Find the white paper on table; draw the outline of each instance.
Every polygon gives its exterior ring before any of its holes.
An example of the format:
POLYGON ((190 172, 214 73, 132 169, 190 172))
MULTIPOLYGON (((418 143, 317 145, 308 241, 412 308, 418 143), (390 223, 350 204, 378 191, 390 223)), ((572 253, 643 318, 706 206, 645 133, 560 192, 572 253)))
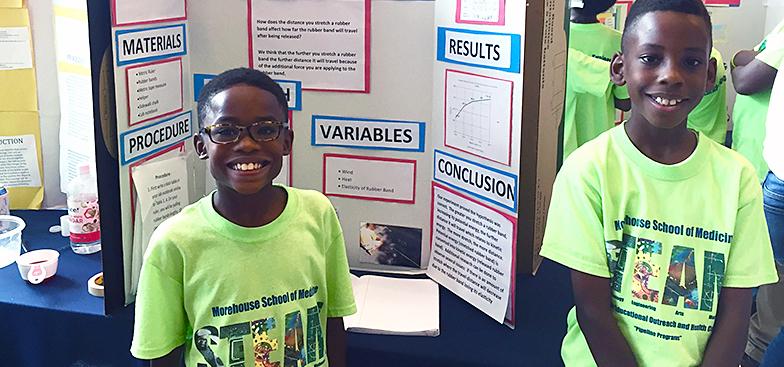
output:
POLYGON ((366 87, 366 38, 367 32, 365 0, 322 1, 316 0, 294 0, 290 1, 270 0, 251 0, 250 22, 251 52, 253 68, 263 71, 275 79, 293 80, 302 81, 302 88, 344 91, 364 91, 366 87), (329 11, 324 11, 325 7, 329 7, 329 11))
POLYGON ((30 33, 28 27, 0 27, 0 70, 27 69, 33 67, 32 60, 32 56, 30 38, 30 33))
POLYGON ((41 186, 41 179, 39 163, 37 153, 36 137, 32 134, 28 135, 6 136, 0 136, 0 182, 7 186, 22 187, 36 187, 41 186))
POLYGON ((435 336, 439 335, 439 292, 438 285, 430 279, 413 279, 397 278, 368 275, 357 277, 352 274, 351 278, 357 310, 355 314, 344 318, 344 327, 348 331, 377 334, 396 335, 420 335, 435 336))

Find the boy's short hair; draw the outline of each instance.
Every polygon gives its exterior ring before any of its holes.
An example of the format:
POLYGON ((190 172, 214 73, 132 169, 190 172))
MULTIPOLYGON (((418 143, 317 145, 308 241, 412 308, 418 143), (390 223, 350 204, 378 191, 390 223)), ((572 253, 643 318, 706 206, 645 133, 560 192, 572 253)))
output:
POLYGON ((211 99, 215 95, 236 85, 242 84, 258 88, 272 94, 276 99, 282 110, 284 118, 283 124, 287 123, 288 113, 288 104, 286 96, 279 84, 273 80, 263 72, 248 68, 242 67, 225 71, 218 75, 207 83, 202 89, 198 98, 197 111, 200 128, 204 126, 204 122, 211 99))
POLYGON ((611 7, 616 4, 616 0, 583 0, 583 8, 575 8, 584 13, 589 14, 597 15, 606 11, 611 7))
POLYGON ((627 36, 634 28, 642 16, 648 13, 659 11, 669 11, 698 16, 704 20, 707 30, 711 48, 713 43, 712 38, 712 24, 710 16, 702 0, 638 0, 633 3, 625 21, 624 30, 622 38, 622 50, 626 42, 627 36))

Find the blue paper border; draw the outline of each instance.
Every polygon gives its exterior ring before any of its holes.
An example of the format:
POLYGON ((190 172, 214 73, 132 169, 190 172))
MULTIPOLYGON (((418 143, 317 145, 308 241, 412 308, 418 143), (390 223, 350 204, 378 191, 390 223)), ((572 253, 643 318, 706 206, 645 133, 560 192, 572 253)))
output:
POLYGON ((193 126, 194 128, 192 112, 191 110, 185 112, 164 120, 159 121, 153 124, 146 125, 132 130, 128 130, 119 134, 120 156, 121 165, 124 166, 144 158, 155 153, 186 140, 192 136, 192 134, 166 145, 159 147, 144 154, 133 158, 130 160, 125 160, 125 142, 124 137, 132 133, 166 123, 166 122, 177 119, 187 114, 189 115, 190 130, 193 134, 193 126))
POLYGON ((355 118, 338 116, 318 115, 313 115, 311 123, 311 146, 321 146, 342 147, 359 149, 378 150, 404 151, 413 152, 424 152, 426 123, 425 122, 401 120, 378 119, 362 118, 355 118), (373 147, 344 144, 316 144, 316 119, 326 119, 346 121, 386 122, 399 123, 415 124, 419 125, 419 135, 420 133, 419 146, 416 148, 399 148, 373 147))
MULTIPOLYGON (((210 80, 217 76, 216 74, 204 74, 194 73, 193 76, 194 101, 198 102, 198 97, 206 81, 210 80)), ((297 101, 296 105, 293 107, 289 107, 289 110, 296 111, 302 111, 302 82, 293 80, 284 80, 272 79, 276 82, 281 83, 279 82, 294 83, 295 85, 295 97, 297 101)))
POLYGON ((518 176, 508 172, 473 161, 468 160, 447 152, 436 149, 434 149, 433 158, 433 181, 440 183, 455 190, 486 201, 515 212, 517 211, 518 203, 518 196, 519 192, 518 185, 518 176), (436 155, 441 154, 457 160, 462 161, 511 178, 514 180, 514 206, 511 207, 493 199, 465 189, 442 180, 436 179, 436 172, 437 166, 436 155))
POLYGON ((455 64, 471 66, 488 69, 499 70, 514 73, 520 73, 521 65, 521 36, 517 34, 490 32, 453 28, 438 27, 437 34, 437 60, 444 62, 455 64), (446 57, 445 43, 446 39, 445 31, 450 31, 459 33, 483 35, 506 36, 511 38, 510 63, 510 67, 506 68, 486 65, 477 63, 472 63, 454 60, 450 59, 446 57))
POLYGON ((155 27, 119 30, 115 31, 115 57, 117 66, 122 66, 130 64, 142 63, 151 61, 160 60, 168 58, 187 55, 188 48, 186 26, 185 24, 177 24, 175 25, 171 25, 155 27), (156 56, 147 57, 120 62, 120 54, 119 50, 120 46, 119 39, 119 35, 130 33, 134 33, 157 29, 174 28, 176 27, 181 27, 183 36, 183 51, 156 56))

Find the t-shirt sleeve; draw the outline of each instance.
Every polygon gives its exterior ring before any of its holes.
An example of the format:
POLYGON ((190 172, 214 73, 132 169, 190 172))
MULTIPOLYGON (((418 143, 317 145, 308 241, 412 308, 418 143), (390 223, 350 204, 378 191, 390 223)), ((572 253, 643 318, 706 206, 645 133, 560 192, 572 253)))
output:
POLYGON ((543 244, 540 254, 545 257, 575 270, 596 276, 610 278, 610 272, 608 268, 602 219, 601 197, 598 185, 590 181, 598 181, 598 177, 589 171, 593 168, 586 166, 589 160, 578 152, 569 157, 556 178, 548 214, 543 244))
POLYGON ((778 279, 773 256, 772 249, 763 209, 761 188, 750 168, 749 173, 744 175, 744 182, 736 218, 736 222, 730 250, 728 257, 723 287, 750 288, 766 284, 775 283, 778 279))
POLYGON ((593 95, 599 97, 604 97, 611 84, 609 75, 610 63, 604 60, 589 56, 582 52, 570 48, 568 51, 567 76, 569 87, 576 93, 583 93, 593 95))
POLYGON ((131 349, 132 356, 141 359, 154 359, 164 356, 177 347, 185 343, 187 327, 187 317, 184 306, 181 257, 176 249, 167 242, 159 233, 155 233, 152 238, 142 266, 136 297, 134 331, 131 349))
POLYGON ((330 209, 329 225, 335 229, 327 232, 335 234, 327 249, 326 258, 326 273, 328 302, 327 309, 327 317, 338 317, 347 316, 355 313, 356 309, 351 282, 343 234, 338 220, 334 210, 330 209))
POLYGON ((780 33, 771 34, 766 38, 765 45, 765 49, 756 56, 756 59, 774 68, 779 69, 784 59, 784 32, 778 32, 780 33))

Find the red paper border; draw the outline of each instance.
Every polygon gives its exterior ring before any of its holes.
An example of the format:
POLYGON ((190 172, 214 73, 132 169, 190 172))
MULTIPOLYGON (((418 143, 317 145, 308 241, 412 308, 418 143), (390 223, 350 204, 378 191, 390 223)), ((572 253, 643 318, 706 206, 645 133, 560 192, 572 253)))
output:
POLYGON ((456 23, 464 24, 485 25, 496 25, 501 26, 505 25, 505 0, 499 0, 499 18, 498 22, 489 22, 466 20, 462 20, 460 16, 460 11, 462 3, 462 0, 457 0, 456 6, 455 19, 456 23))
POLYGON ((152 20, 124 23, 116 23, 116 0, 111 0, 110 3, 111 22, 113 27, 127 26, 138 25, 151 24, 187 20, 187 0, 183 0, 183 3, 185 15, 182 17, 168 18, 164 18, 152 20))
POLYGON ((390 202, 408 204, 414 204, 416 199, 416 183, 417 161, 415 160, 380 157, 364 156, 343 154, 325 153, 322 159, 322 192, 327 196, 331 196, 348 198, 372 201, 390 202), (379 161, 405 163, 410 163, 414 165, 412 200, 407 200, 389 199, 383 198, 371 197, 329 193, 326 192, 326 164, 327 158, 339 158, 361 160, 379 161))
MULTIPOLYGON (((337 89, 302 88, 303 91, 328 92, 355 93, 370 93, 370 48, 371 26, 371 0, 364 0, 365 8, 365 35, 364 46, 365 50, 364 81, 364 90, 337 89)), ((252 14, 252 0, 247 0, 247 15, 248 47, 248 56, 249 68, 256 69, 253 60, 253 46, 252 42, 253 38, 251 13, 252 14)))
POLYGON ((126 103, 127 101, 126 109, 128 117, 128 125, 129 127, 160 118, 176 114, 182 112, 184 109, 184 100, 183 75, 182 56, 173 58, 149 62, 131 66, 126 68, 125 78, 126 94, 126 103), (143 120, 131 123, 130 100, 130 94, 129 75, 132 69, 134 69, 154 65, 167 63, 179 61, 180 71, 180 85, 181 89, 180 102, 180 108, 176 110, 164 112, 163 114, 149 117, 143 120))
POLYGON ((513 108, 514 90, 514 81, 498 78, 452 69, 445 69, 444 80, 444 97, 443 142, 444 146, 485 160, 505 165, 506 166, 511 166, 513 122, 514 116, 513 108), (508 156, 506 162, 497 161, 447 144, 447 101, 448 97, 447 92, 447 85, 449 72, 459 73, 484 78, 497 80, 511 83, 510 96, 510 102, 509 107, 510 111, 509 128, 508 156))
POLYGON ((432 248, 434 232, 434 207, 435 197, 434 192, 436 187, 442 189, 463 199, 473 203, 478 204, 499 214, 508 220, 513 223, 512 244, 512 257, 510 273, 511 276, 509 293, 510 291, 511 310, 510 319, 504 319, 514 325, 515 321, 515 310, 516 270, 517 240, 518 222, 516 218, 480 201, 471 198, 436 182, 431 181, 430 218, 430 240, 429 244, 432 254, 432 248))
POLYGON ((134 162, 128 165, 129 190, 131 209, 131 225, 133 226, 135 222, 135 195, 133 194, 135 190, 133 179, 133 174, 132 172, 133 168, 143 164, 168 152, 172 151, 176 149, 181 149, 184 154, 185 152, 185 141, 182 141, 173 145, 144 158, 134 162))

